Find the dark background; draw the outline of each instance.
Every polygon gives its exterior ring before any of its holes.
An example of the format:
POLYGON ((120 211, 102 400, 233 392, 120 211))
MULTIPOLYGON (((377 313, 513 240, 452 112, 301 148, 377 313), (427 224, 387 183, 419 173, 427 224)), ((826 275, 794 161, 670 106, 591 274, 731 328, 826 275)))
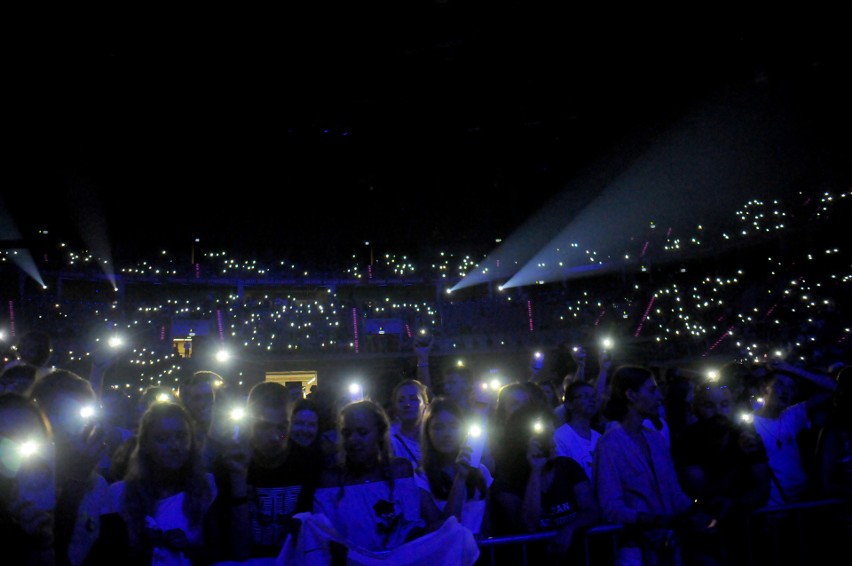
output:
POLYGON ((646 143, 706 97, 728 88, 776 90, 788 99, 796 121, 813 130, 822 156, 816 175, 845 189, 849 184, 850 66, 842 15, 818 6, 770 12, 727 9, 719 4, 691 5, 691 12, 635 10, 609 6, 583 9, 526 2, 511 4, 444 0, 385 3, 313 3, 308 7, 261 10, 228 8, 105 11, 54 13, 15 22, 6 83, 9 152, 1 200, 24 242, 43 227, 75 238, 87 232, 106 241, 116 261, 131 261, 162 248, 184 249, 197 237, 205 249, 223 248, 251 256, 334 262, 364 248, 364 241, 395 252, 471 244, 485 248, 505 237, 604 155, 627 150, 638 139, 646 143))

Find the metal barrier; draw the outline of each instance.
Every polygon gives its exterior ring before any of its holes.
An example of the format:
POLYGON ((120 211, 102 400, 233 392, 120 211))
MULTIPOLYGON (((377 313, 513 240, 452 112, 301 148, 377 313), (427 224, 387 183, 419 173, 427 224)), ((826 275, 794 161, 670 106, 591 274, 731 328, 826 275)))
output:
MULTIPOLYGON (((723 533, 720 561, 724 565, 731 563, 767 566, 786 564, 794 565, 830 563, 823 559, 835 556, 837 552, 847 555, 852 533, 852 499, 832 498, 809 501, 786 505, 763 507, 745 516, 746 556, 731 556, 723 533)), ((617 555, 618 537, 624 526, 615 524, 604 524, 590 528, 583 533, 583 558, 586 566, 614 563, 617 555), (594 552, 592 542, 597 537, 609 537, 608 548, 612 551, 605 560, 594 552)), ((555 530, 509 536, 476 538, 481 552, 477 566, 495 566, 497 553, 500 548, 517 548, 522 556, 517 566, 528 566, 528 545, 547 540, 554 535, 555 530)))
MULTIPOLYGON (((553 536, 556 531, 540 532, 499 537, 482 537, 477 540, 481 553, 480 558, 477 563, 481 565, 487 564, 494 566, 496 562, 496 550, 503 546, 520 546, 522 561, 518 566, 528 566, 528 545, 531 543, 545 541, 553 536)), ((618 533, 624 528, 620 525, 604 524, 587 529, 583 534, 583 554, 586 566, 602 564, 600 561, 592 561, 592 554, 591 542, 594 537, 609 537, 613 557, 617 555, 618 533)))

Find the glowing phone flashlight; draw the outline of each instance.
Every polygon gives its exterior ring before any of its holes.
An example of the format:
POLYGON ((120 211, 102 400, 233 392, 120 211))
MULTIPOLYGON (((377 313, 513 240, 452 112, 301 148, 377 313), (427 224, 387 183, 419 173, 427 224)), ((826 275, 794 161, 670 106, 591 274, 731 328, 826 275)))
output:
POLYGON ((541 351, 536 351, 533 356, 533 369, 540 370, 543 366, 544 356, 541 351))
POLYGON ((240 423, 244 418, 246 414, 245 408, 241 407, 236 407, 231 410, 230 415, 229 415, 234 424, 233 440, 238 440, 240 429, 240 423))
POLYGON ((486 439, 486 435, 484 429, 478 424, 472 424, 468 430, 468 435, 465 443, 471 448, 471 452, 469 460, 470 466, 475 468, 479 467, 486 439))
POLYGON ((19 442, 4 438, 0 442, 0 453, 3 457, 0 461, 0 474, 9 478, 13 478, 17 485, 19 498, 30 503, 34 508, 49 511, 54 509, 56 501, 55 480, 55 463, 53 449, 53 445, 30 439, 24 440, 19 442))
POLYGON ((353 383, 349 385, 350 400, 355 401, 360 401, 363 397, 363 390, 362 386, 358 383, 353 383))

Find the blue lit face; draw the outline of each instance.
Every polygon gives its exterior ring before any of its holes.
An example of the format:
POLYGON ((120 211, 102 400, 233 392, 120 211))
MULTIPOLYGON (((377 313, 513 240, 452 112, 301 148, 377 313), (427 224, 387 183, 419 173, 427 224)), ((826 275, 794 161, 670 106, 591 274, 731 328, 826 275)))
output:
POLYGON ((368 465, 378 460, 380 451, 380 436, 378 424, 374 415, 365 410, 351 410, 344 417, 340 432, 341 438, 347 461, 360 466, 368 465))
POLYGON ((398 390, 394 400, 395 413, 400 420, 404 422, 409 422, 418 420, 422 415, 425 408, 424 401, 421 397, 418 387, 409 384, 403 386, 398 390))
POLYGON ((443 393, 449 397, 458 400, 464 400, 468 398, 472 390, 472 386, 470 382, 458 373, 453 372, 445 376, 443 383, 443 393))
POLYGON ((462 422, 453 414, 447 411, 441 411, 429 418, 428 431, 429 440, 435 450, 442 454, 455 456, 458 452, 463 440, 463 431, 462 422))
POLYGON ((267 457, 274 457, 284 453, 287 443, 287 438, 290 426, 286 407, 266 407, 256 405, 252 406, 252 429, 251 442, 253 449, 267 457))
POLYGON ((794 402, 797 392, 796 383, 792 377, 779 373, 772 378, 766 389, 766 404, 776 407, 783 410, 794 402))
POLYGON ((648 378, 637 391, 633 401, 633 404, 641 415, 647 418, 653 418, 659 416, 660 409, 663 398, 663 394, 656 382, 654 378, 648 378))
POLYGON ((163 470, 176 470, 182 468, 188 460, 192 443, 191 430, 189 424, 182 418, 174 416, 161 418, 151 422, 151 431, 146 431, 145 437, 146 443, 145 448, 154 464, 163 470))
POLYGON ((290 433, 292 440, 303 446, 310 446, 315 440, 319 431, 319 418, 316 412, 309 410, 302 410, 298 411, 294 411, 291 418, 290 433))
POLYGON ((708 420, 715 415, 722 415, 730 420, 734 404, 732 393, 728 387, 723 386, 711 385, 698 392, 693 405, 695 414, 699 420, 708 420))

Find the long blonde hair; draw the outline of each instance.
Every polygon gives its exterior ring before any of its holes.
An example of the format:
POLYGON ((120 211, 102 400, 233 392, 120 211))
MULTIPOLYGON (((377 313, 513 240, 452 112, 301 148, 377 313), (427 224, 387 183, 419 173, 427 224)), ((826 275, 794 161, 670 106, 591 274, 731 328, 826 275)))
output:
POLYGON ((193 419, 185 408, 178 402, 165 401, 153 403, 142 416, 136 445, 131 455, 127 472, 124 478, 125 485, 124 498, 124 515, 129 527, 130 541, 132 547, 140 546, 143 536, 146 516, 155 516, 158 501, 157 488, 159 481, 157 470, 149 451, 151 429, 154 423, 166 418, 179 418, 188 425, 191 441, 189 458, 180 471, 180 487, 184 493, 183 512, 187 518, 190 526, 194 528, 202 524, 205 511, 212 500, 212 490, 203 464, 201 447, 194 433, 193 419))
POLYGON ((385 480, 389 481, 391 492, 393 488, 393 480, 388 470, 390 463, 394 456, 390 439, 390 422, 387 413, 380 404, 370 399, 363 399, 358 401, 350 402, 341 409, 338 419, 338 440, 337 463, 340 470, 339 479, 340 490, 338 496, 338 500, 343 497, 344 491, 345 473, 348 467, 343 436, 340 431, 344 425, 346 415, 361 411, 372 415, 375 420, 378 434, 378 465, 385 480))

